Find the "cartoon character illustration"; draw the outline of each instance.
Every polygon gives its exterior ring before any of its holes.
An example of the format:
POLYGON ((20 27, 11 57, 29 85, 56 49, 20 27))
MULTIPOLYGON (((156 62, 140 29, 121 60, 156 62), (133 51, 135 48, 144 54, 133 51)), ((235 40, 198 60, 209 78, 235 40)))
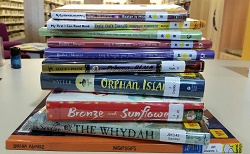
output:
POLYGON ((189 110, 186 116, 187 120, 191 120, 190 121, 195 119, 196 118, 196 114, 194 110, 190 110, 190 112, 189 110))

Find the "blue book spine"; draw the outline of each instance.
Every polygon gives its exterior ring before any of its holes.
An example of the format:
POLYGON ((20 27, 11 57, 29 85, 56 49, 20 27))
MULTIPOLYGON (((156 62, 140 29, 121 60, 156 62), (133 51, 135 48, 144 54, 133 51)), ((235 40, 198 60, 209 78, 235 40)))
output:
POLYGON ((41 83, 41 88, 45 90, 64 90, 71 91, 94 92, 110 93, 131 94, 140 94, 160 96, 179 97, 195 97, 199 98, 203 97, 205 85, 205 81, 203 77, 198 73, 190 73, 194 75, 191 77, 177 75, 182 73, 155 73, 151 74, 143 73, 128 74, 124 75, 120 74, 94 74, 51 74, 41 73, 40 79, 41 83))

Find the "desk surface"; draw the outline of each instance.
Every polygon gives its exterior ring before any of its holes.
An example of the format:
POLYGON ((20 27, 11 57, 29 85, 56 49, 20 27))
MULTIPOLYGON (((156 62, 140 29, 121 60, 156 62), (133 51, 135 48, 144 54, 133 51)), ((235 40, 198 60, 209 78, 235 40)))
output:
MULTIPOLYGON (((214 114, 243 145, 243 154, 248 154, 250 150, 250 94, 250 78, 246 77, 248 73, 247 68, 250 68, 250 61, 212 60, 207 60, 205 70, 202 74, 206 80, 206 86, 204 98, 205 106, 208 109, 214 114)), ((5 150, 5 141, 9 136, 20 124, 49 92, 50 91, 44 91, 40 89, 40 81, 39 77, 41 70, 41 63, 42 59, 22 59, 22 69, 11 69, 9 60, 6 60, 4 66, 0 67, 0 86, 0 98, 1 106, 0 110, 1 116, 0 115, 1 123, 0 148, 0 154, 25 154, 29 153, 36 154, 50 154, 55 152, 15 151, 5 150)))

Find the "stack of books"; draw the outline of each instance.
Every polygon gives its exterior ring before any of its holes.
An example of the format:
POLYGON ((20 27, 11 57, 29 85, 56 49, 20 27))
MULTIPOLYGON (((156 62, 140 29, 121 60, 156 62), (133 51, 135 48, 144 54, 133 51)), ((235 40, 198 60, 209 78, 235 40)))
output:
POLYGON ((201 59, 214 59, 214 51, 208 49, 213 45, 210 40, 202 40, 201 28, 207 24, 203 21, 187 19, 187 11, 181 7, 176 5, 66 5, 51 12, 52 19, 47 21, 47 27, 39 28, 40 36, 52 36, 48 40, 48 47, 45 51, 45 59, 42 63, 42 70, 40 78, 42 90, 51 90, 51 92, 20 126, 10 137, 6 142, 6 148, 12 149, 54 150, 63 151, 100 151, 157 152, 195 153, 210 152, 241 152, 241 145, 212 115, 209 111, 204 109, 203 97, 205 88, 205 80, 200 72, 204 71, 205 62, 201 59), (24 138, 20 139, 26 132, 26 140, 36 140, 36 142, 23 144, 24 138), (220 139, 226 137, 231 139, 220 139))

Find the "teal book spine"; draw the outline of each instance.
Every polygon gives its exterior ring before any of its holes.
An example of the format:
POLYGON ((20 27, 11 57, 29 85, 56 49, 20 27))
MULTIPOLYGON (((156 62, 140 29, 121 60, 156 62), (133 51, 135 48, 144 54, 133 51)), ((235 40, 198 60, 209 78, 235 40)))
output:
POLYGON ((39 35, 42 36, 49 36, 54 37, 52 36, 59 37, 72 37, 93 38, 116 38, 137 39, 145 39, 164 40, 201 40, 202 36, 202 32, 199 30, 184 29, 182 30, 115 30, 101 31, 95 30, 97 31, 89 30, 67 30, 49 29, 45 27, 43 27, 39 29, 39 35))

